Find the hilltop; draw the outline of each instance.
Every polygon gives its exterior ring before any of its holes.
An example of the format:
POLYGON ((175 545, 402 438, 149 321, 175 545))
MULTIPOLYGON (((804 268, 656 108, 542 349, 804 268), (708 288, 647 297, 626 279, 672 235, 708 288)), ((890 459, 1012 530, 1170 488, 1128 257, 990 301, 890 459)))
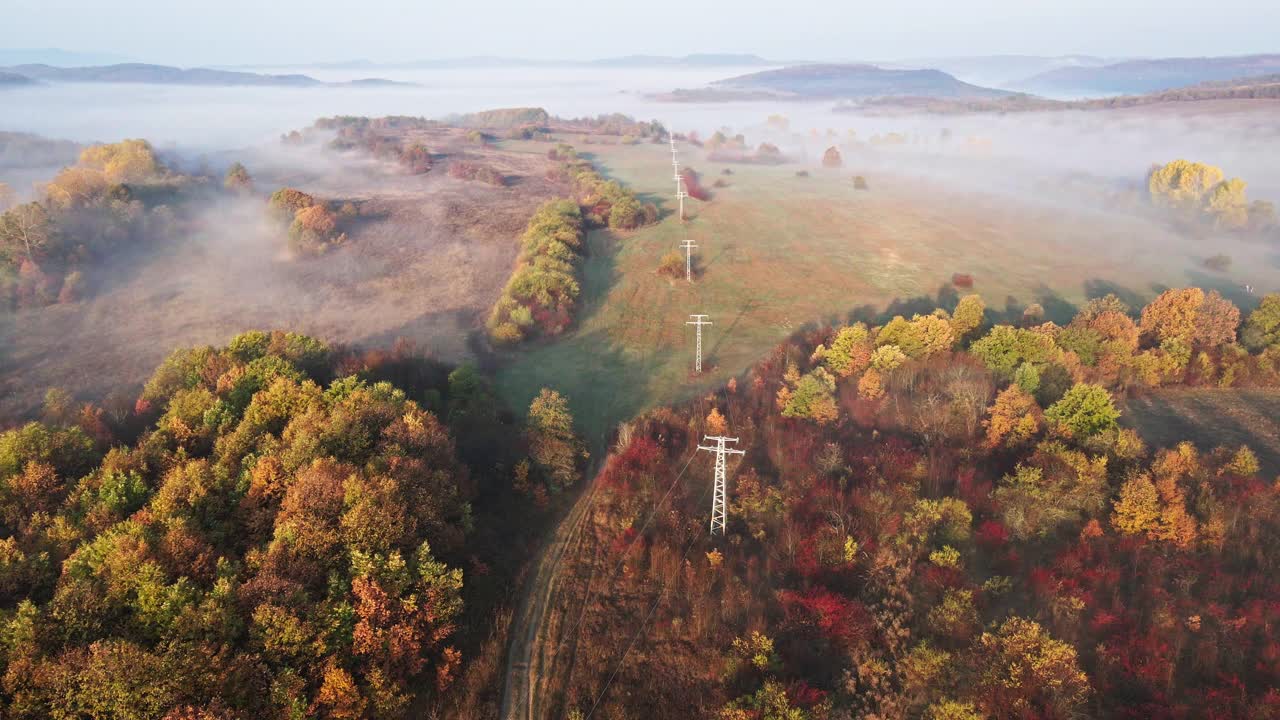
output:
POLYGON ((860 112, 915 112, 920 111, 942 114, 1035 112, 1073 110, 1093 111, 1189 102, 1271 100, 1280 99, 1280 74, 1266 75, 1205 82, 1158 92, 1071 101, 1056 100, 1023 93, 994 98, 889 97, 872 98, 839 107, 837 111, 860 112))
POLYGON ((1171 58, 1133 60, 1096 67, 1065 67, 1034 75, 1012 85, 1020 90, 1051 94, 1137 94, 1154 92, 1212 81, 1219 81, 1271 74, 1280 72, 1280 54, 1225 57, 1171 58))
POLYGON ((717 81, 710 88, 698 90, 676 90, 664 99, 687 101, 702 101, 752 99, 790 99, 803 100, 914 96, 946 98, 992 98, 1007 95, 1005 91, 965 83, 942 71, 929 69, 889 69, 867 64, 810 64, 757 72, 717 81))

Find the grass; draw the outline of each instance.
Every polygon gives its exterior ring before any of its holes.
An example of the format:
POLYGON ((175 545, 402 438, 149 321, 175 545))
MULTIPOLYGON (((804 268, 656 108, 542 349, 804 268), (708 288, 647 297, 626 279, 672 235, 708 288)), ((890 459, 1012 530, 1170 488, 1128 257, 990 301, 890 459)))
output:
MULTIPOLYGON (((852 176, 860 171, 810 168, 811 177, 795 177, 796 166, 735 166, 727 188, 717 189, 711 202, 688 201, 689 222, 676 219, 669 155, 665 144, 581 146, 602 171, 664 207, 665 218, 657 224, 631 233, 592 232, 577 326, 562 338, 511 353, 498 372, 498 387, 513 408, 525 407, 541 387, 554 387, 568 396, 581 430, 598 450, 616 424, 649 407, 686 400, 743 372, 776 344, 805 325, 897 313, 927 312, 956 298, 949 281, 954 272, 970 273, 993 318, 1019 316, 1025 304, 1040 302, 1049 318, 1064 323, 1082 301, 1114 290, 1140 304, 1165 287, 1192 284, 1221 287, 1228 296, 1248 304, 1234 289, 1269 272, 1266 247, 1215 237, 1213 251, 1233 254, 1242 273, 1222 279, 1203 274, 1204 241, 1179 236, 1137 217, 1013 201, 998 195, 948 190, 918 179, 868 176, 870 191, 854 190, 852 176), (660 256, 677 247, 686 235, 697 243, 700 276, 692 285, 656 274, 660 256), (689 313, 707 313, 714 324, 704 334, 704 375, 691 376, 694 334, 685 323, 689 313)), ((704 161, 699 152, 682 152, 710 185, 724 166, 704 161)))
POLYGON ((1202 450, 1209 450, 1219 446, 1236 447, 1247 444, 1258 456, 1264 478, 1280 477, 1280 390, 1262 389, 1258 390, 1189 388, 1164 390, 1129 399, 1125 404, 1123 421, 1136 429, 1151 446, 1166 447, 1190 439, 1202 450))

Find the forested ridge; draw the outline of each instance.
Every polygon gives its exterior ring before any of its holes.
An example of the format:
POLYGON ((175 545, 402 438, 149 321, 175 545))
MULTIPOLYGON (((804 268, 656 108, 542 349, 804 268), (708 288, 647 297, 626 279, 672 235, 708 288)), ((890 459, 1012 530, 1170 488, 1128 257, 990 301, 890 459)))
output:
POLYGON ((538 528, 545 498, 577 480, 582 458, 563 399, 549 390, 534 402, 528 422, 517 422, 497 403, 485 379, 471 367, 450 368, 407 351, 355 352, 292 333, 250 332, 222 346, 176 350, 152 375, 132 408, 77 405, 64 392, 50 392, 44 418, 0 434, 0 666, 0 706, 5 717, 242 718, 397 718, 432 709, 465 718, 493 692, 493 623, 538 528), (522 490, 544 499, 532 508, 511 487, 518 466, 522 490))
POLYGON ((723 720, 877 718, 1265 718, 1280 708, 1280 644, 1275 549, 1280 541, 1280 482, 1249 447, 1187 442, 1152 448, 1122 422, 1122 396, 1156 386, 1275 386, 1280 383, 1279 296, 1269 296, 1247 317, 1216 293, 1190 288, 1167 291, 1139 312, 1111 296, 1091 301, 1066 327, 1042 322, 1033 309, 1020 323, 991 325, 976 294, 934 314, 813 330, 781 345, 749 373, 689 405, 652 411, 627 426, 598 482, 606 489, 573 575, 586 582, 561 603, 585 630, 565 668, 559 707, 569 717, 626 713, 654 717, 717 717, 723 720), (709 539, 706 529, 711 458, 694 450, 704 435, 736 436, 746 456, 732 461, 727 535, 709 539))

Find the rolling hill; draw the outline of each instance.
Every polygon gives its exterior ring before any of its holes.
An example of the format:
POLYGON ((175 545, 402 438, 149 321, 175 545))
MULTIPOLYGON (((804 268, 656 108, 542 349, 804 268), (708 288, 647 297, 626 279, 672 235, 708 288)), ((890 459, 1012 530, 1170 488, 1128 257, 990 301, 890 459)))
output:
POLYGON ((1094 111, 1176 103, 1215 101, 1280 101, 1280 73, 1260 76, 1211 81, 1157 92, 1075 100, 1058 100, 1022 93, 992 98, 881 97, 858 100, 836 107, 837 112, 878 112, 888 114, 907 112, 925 112, 941 114, 1001 113, 1036 112, 1070 110, 1094 111))
POLYGON ((34 85, 36 81, 24 75, 10 72, 0 71, 0 88, 34 85))
POLYGON ((1035 75, 1013 84, 1016 89, 1047 94, 1070 95, 1143 94, 1194 85, 1201 83, 1280 73, 1280 54, 1226 57, 1169 58, 1126 61, 1098 67, 1064 67, 1035 75))
MULTIPOLYGON (((0 69, 0 71, 30 79, 54 83, 123 83, 214 86, 322 87, 332 85, 303 74, 272 75, 202 68, 189 69, 151 64, 128 63, 112 65, 64 68, 41 64, 19 65, 0 69)), ((394 85, 405 84, 381 79, 371 78, 338 85, 394 85)))
POLYGON ((965 83, 944 72, 930 69, 917 70, 887 69, 867 64, 816 64, 796 66, 748 74, 716 82, 714 88, 734 92, 766 93, 799 99, 850 99, 893 96, 912 96, 954 98, 988 98, 1008 95, 1005 91, 965 83))
POLYGON ((987 55, 904 59, 889 63, 882 63, 886 67, 909 69, 938 69, 966 82, 995 87, 1003 87, 1032 76, 1063 68, 1082 68, 1097 67, 1113 63, 1117 60, 1085 55, 1042 56, 1028 55, 987 55))

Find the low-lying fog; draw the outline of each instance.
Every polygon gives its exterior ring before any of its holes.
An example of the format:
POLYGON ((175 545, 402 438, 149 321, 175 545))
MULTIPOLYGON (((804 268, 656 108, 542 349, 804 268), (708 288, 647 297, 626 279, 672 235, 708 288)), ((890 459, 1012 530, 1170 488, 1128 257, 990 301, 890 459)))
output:
POLYGON ((619 112, 641 119, 658 119, 679 131, 698 130, 705 137, 720 127, 746 132, 749 143, 769 139, 797 154, 800 133, 809 154, 826 139, 826 131, 834 128, 841 143, 853 129, 861 140, 892 131, 919 138, 933 156, 946 151, 935 141, 945 127, 956 140, 977 139, 985 146, 984 155, 1014 172, 1081 173, 1121 181, 1141 178, 1150 164, 1182 157, 1210 163, 1248 181, 1253 198, 1280 199, 1280 128, 1271 112, 1242 111, 1229 103, 1187 103, 1183 106, 1098 112, 1071 112, 958 117, 938 115, 860 116, 834 112, 832 103, 745 102, 697 104, 659 102, 651 96, 678 87, 693 88, 760 68, 669 69, 530 67, 399 70, 383 68, 348 70, 264 67, 254 72, 306 74, 335 83, 372 76, 417 84, 410 87, 335 87, 305 88, 201 87, 160 85, 55 84, 0 93, 0 130, 16 130, 84 142, 143 137, 162 149, 201 154, 271 144, 283 132, 307 126, 318 117, 334 115, 409 115, 433 117, 500 107, 539 106, 563 118, 619 112), (789 117, 792 134, 768 133, 764 119, 776 113, 789 117))

